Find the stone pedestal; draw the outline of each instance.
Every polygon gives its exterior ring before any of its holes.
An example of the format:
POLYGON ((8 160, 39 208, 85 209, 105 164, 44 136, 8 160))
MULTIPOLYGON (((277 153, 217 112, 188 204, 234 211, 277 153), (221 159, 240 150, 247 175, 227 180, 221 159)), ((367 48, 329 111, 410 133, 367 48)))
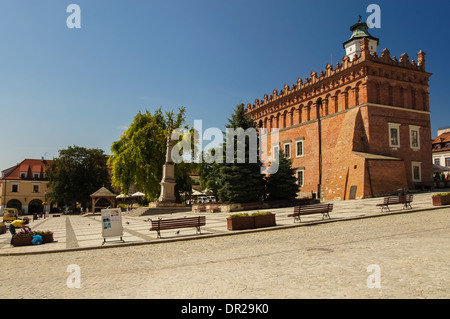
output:
POLYGON ((175 185, 176 185, 174 177, 174 164, 172 163, 166 163, 163 167, 163 177, 161 183, 160 181, 161 189, 161 193, 158 202, 163 203, 175 203, 176 199, 175 194, 175 185))
POLYGON ((175 190, 175 186, 176 184, 174 176, 174 164, 171 157, 172 147, 172 142, 171 137, 172 129, 170 128, 168 133, 167 142, 166 158, 166 162, 163 167, 163 175, 162 179, 160 183, 161 187, 161 191, 160 196, 158 199, 158 203, 166 204, 171 203, 176 203, 175 190))

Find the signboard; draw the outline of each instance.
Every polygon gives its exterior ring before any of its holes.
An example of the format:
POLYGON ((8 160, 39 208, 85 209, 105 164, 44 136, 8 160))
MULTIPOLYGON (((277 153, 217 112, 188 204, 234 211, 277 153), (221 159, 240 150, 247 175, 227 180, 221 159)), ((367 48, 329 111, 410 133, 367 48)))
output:
POLYGON ((107 237, 120 237, 120 240, 123 241, 122 237, 123 235, 123 230, 121 212, 121 208, 117 208, 113 209, 101 209, 101 213, 102 235, 104 239, 104 244, 107 237))

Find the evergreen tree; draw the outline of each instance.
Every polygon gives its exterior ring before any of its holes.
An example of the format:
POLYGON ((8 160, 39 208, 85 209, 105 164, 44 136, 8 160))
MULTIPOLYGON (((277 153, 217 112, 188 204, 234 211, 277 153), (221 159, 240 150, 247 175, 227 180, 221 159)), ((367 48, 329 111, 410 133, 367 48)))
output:
MULTIPOLYGON (((218 191, 221 186, 220 170, 222 166, 222 163, 218 163, 214 161, 210 162, 206 161, 207 160, 202 160, 197 167, 199 175, 199 180, 201 188, 210 192, 218 199, 218 191)), ((206 155, 205 156, 205 152, 202 152, 201 158, 204 159, 206 155)), ((214 156, 215 150, 210 151, 214 156)))
MULTIPOLYGON (((239 154, 237 144, 238 139, 235 135, 233 139, 227 138, 225 143, 224 150, 228 148, 225 146, 229 143, 233 143, 234 147, 233 158, 232 162, 225 160, 220 169, 220 178, 221 186, 218 192, 219 200, 223 202, 233 202, 237 203, 259 201, 263 199, 264 193, 264 185, 263 176, 261 173, 261 163, 258 158, 257 154, 250 154, 250 143, 256 143, 253 147, 253 151, 257 151, 258 141, 250 141, 250 138, 245 137, 245 150, 244 154, 239 154), (256 155, 256 163, 251 163, 250 158, 256 155)), ((251 129, 255 129, 254 134, 256 134, 256 124, 249 115, 245 113, 244 104, 239 104, 232 115, 226 128, 235 130, 240 129, 244 130, 251 129)))
POLYGON ((296 198, 299 187, 295 175, 295 171, 292 167, 292 163, 291 159, 286 158, 283 152, 281 150, 279 153, 279 165, 278 170, 275 174, 269 175, 266 179, 266 191, 268 200, 279 200, 292 199, 296 198))

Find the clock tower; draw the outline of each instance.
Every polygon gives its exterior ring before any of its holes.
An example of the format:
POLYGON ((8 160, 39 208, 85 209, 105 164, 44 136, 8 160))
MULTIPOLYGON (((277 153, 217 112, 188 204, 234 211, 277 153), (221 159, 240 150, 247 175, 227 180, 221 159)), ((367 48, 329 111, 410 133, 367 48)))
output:
POLYGON ((346 51, 346 54, 350 59, 351 62, 356 54, 358 57, 361 55, 361 51, 360 40, 364 38, 368 38, 368 45, 369 53, 372 54, 376 52, 379 41, 379 39, 370 35, 369 30, 368 32, 369 27, 368 27, 367 23, 363 22, 359 19, 357 23, 351 26, 350 29, 353 33, 349 40, 346 41, 342 44, 346 51))

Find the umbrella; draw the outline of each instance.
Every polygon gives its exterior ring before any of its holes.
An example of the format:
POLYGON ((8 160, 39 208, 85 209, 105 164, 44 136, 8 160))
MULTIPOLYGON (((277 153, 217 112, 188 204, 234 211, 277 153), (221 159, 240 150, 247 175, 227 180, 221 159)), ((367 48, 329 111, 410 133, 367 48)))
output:
POLYGON ((450 168, 448 167, 443 166, 435 164, 433 164, 433 171, 434 173, 439 172, 450 171, 450 168))
POLYGON ((117 195, 116 198, 121 198, 130 197, 128 195, 120 194, 121 195, 117 195))
POLYGON ((133 197, 138 197, 145 196, 145 194, 141 192, 137 192, 131 195, 133 197))
POLYGON ((192 189, 192 195, 194 196, 205 195, 203 193, 198 191, 194 189, 192 189))

